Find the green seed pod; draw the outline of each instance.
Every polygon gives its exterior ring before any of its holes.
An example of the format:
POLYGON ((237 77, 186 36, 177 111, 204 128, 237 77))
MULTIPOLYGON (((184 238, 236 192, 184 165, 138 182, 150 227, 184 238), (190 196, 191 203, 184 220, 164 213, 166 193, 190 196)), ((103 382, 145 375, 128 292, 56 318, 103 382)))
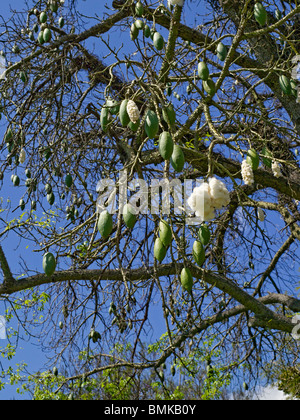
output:
POLYGON ((272 166, 272 153, 265 147, 263 147, 262 151, 262 155, 264 155, 264 157, 262 157, 263 164, 268 167, 271 168, 272 166))
POLYGON ((18 175, 14 175, 12 179, 13 185, 15 186, 19 186, 20 182, 20 179, 18 175))
POLYGON ((73 182, 72 176, 69 174, 67 174, 65 178, 65 185, 69 188, 72 186, 73 182))
POLYGON ((253 149, 249 149, 247 153, 247 157, 246 160, 251 166, 253 170, 257 170, 259 166, 259 156, 255 150, 253 149))
POLYGON ((148 137, 152 139, 155 137, 159 129, 159 122, 157 116, 155 112, 151 110, 149 110, 146 117, 145 122, 145 130, 148 137))
POLYGON ((28 76, 26 72, 25 71, 21 71, 20 74, 20 79, 21 79, 23 83, 27 83, 28 81, 28 76))
POLYGON ((161 220, 159 224, 159 236, 161 241, 165 247, 168 247, 170 244, 172 240, 172 232, 171 228, 168 223, 164 220, 161 220))
POLYGON ((209 243, 210 239, 210 231, 207 225, 205 224, 204 224, 199 228, 198 235, 199 239, 201 243, 205 246, 209 243))
POLYGON ((129 124, 130 120, 130 119, 127 112, 127 106, 128 100, 126 99, 124 99, 121 103, 119 111, 119 115, 120 121, 122 126, 125 127, 129 124))
POLYGON ((160 154, 164 160, 169 160, 171 157, 173 152, 174 146, 174 144, 171 136, 169 132, 164 131, 164 132, 160 134, 159 141, 159 150, 160 154))
POLYGON ((216 87, 214 81, 211 79, 209 78, 205 81, 203 81, 203 87, 206 92, 211 96, 215 96, 214 95, 216 92, 216 87))
POLYGON ((50 194, 52 191, 52 186, 48 183, 46 183, 45 186, 45 190, 47 194, 50 194))
POLYGON ((133 40, 137 39, 139 33, 139 29, 136 27, 134 23, 131 26, 130 32, 130 36, 131 40, 133 40))
POLYGON ((183 169, 185 162, 184 154, 183 153, 180 146, 175 144, 174 146, 172 155, 170 159, 170 162, 172 166, 176 172, 181 172, 183 169))
POLYGON ((59 23, 59 27, 62 28, 63 27, 65 22, 63 17, 60 17, 58 23, 59 23))
POLYGON ((193 278, 189 268, 183 268, 181 272, 181 278, 180 276, 181 282, 181 284, 184 289, 188 291, 188 293, 191 293, 193 285, 193 278))
POLYGON ((43 11, 40 15, 39 19, 40 21, 40 23, 46 23, 47 19, 47 14, 44 12, 43 11))
POLYGON ((162 262, 166 255, 167 249, 163 244, 160 238, 156 238, 154 246, 154 255, 156 259, 160 262, 162 262))
POLYGON ((176 116, 174 108, 171 102, 170 103, 162 108, 162 116, 165 122, 171 125, 172 126, 175 124, 176 120, 176 116))
POLYGON ((217 47, 217 57, 218 57, 220 61, 224 61, 227 55, 227 47, 221 42, 220 42, 217 47))
POLYGON ((142 30, 144 29, 144 25, 145 25, 143 21, 141 19, 137 19, 134 23, 134 24, 138 30, 142 30))
POLYGON ((193 245, 193 256, 197 264, 201 267, 204 262, 205 258, 205 252, 203 244, 199 241, 195 241, 193 245))
POLYGON ((161 34, 157 31, 156 31, 153 36, 153 43, 156 49, 160 51, 161 50, 163 49, 164 45, 164 39, 161 34))
POLYGON ((176 372, 176 368, 174 364, 171 366, 171 372, 172 376, 174 376, 176 372))
POLYGON ((136 214, 134 214, 132 210, 132 206, 130 204, 126 204, 123 209, 123 218, 126 225, 128 227, 131 229, 133 228, 136 222, 137 218, 136 214))
POLYGON ((150 37, 150 32, 151 34, 150 29, 150 27, 146 24, 144 27, 144 28, 143 32, 145 37, 148 38, 150 37))
POLYGON ((100 213, 98 221, 98 230, 103 238, 107 238, 111 233, 113 228, 113 222, 111 214, 106 210, 105 210, 100 213))
POLYGON ((256 2, 254 6, 254 16, 257 22, 262 26, 263 26, 266 24, 267 20, 267 13, 265 8, 260 2, 256 2))
POLYGON ((55 196, 53 192, 52 192, 48 194, 47 195, 47 200, 50 205, 53 205, 55 200, 55 196))
POLYGON ((100 117, 100 124, 103 131, 105 133, 107 132, 109 121, 109 111, 107 107, 105 106, 103 106, 101 110, 100 117))
POLYGON ((45 40, 44 42, 43 31, 40 31, 38 35, 38 43, 42 45, 43 43, 44 45, 45 40))
POLYGON ((19 204, 19 205, 22 211, 23 210, 25 209, 25 203, 23 199, 20 199, 19 204))
POLYGON ((283 75, 282 74, 279 78, 279 83, 282 90, 286 95, 291 95, 292 91, 292 88, 290 80, 287 76, 283 75))
POLYGON ((202 80, 207 81, 209 77, 209 70, 206 64, 207 63, 201 62, 198 65, 198 75, 202 80))
POLYGON ((53 0, 50 2, 50 10, 55 13, 58 11, 58 5, 57 1, 53 0))
POLYGON ((131 120, 128 124, 128 128, 130 129, 134 132, 136 132, 138 129, 140 125, 140 120, 139 120, 135 123, 134 124, 131 120))
POLYGON ((48 252, 44 254, 42 263, 44 272, 47 276, 51 276, 55 271, 56 265, 56 261, 54 255, 50 252, 48 252))
POLYGON ((43 36, 44 42, 48 42, 50 41, 52 36, 51 31, 49 28, 45 28, 43 32, 43 36))
POLYGON ((144 13, 144 8, 143 4, 139 1, 138 1, 135 6, 135 12, 138 17, 142 17, 144 13))

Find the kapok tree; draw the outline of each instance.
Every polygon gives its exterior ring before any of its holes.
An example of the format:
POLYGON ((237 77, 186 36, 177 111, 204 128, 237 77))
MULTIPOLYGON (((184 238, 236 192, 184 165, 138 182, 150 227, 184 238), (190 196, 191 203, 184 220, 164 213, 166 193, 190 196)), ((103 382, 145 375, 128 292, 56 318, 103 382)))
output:
POLYGON ((2 209, 0 260, 3 276, 0 287, 1 298, 9 307, 18 304, 18 317, 24 328, 32 334, 36 323, 44 347, 51 349, 68 382, 84 375, 88 378, 107 369, 131 368, 133 372, 160 368, 164 363, 178 361, 183 351, 199 347, 205 336, 211 338, 231 371, 240 366, 251 368, 251 374, 276 355, 278 340, 290 339, 295 327, 291 318, 300 308, 297 296, 300 227, 299 223, 300 177, 298 154, 300 127, 300 109, 295 71, 299 51, 297 15, 300 11, 298 2, 208 1, 200 3, 169 0, 168 5, 155 1, 115 1, 104 10, 102 6, 88 17, 79 13, 79 5, 50 0, 33 2, 1 23, 2 73, 0 84, 2 121, 5 127, 1 148, 2 195, 13 192, 11 203, 2 209), (165 331, 164 345, 156 357, 140 356, 142 343, 149 342, 157 324, 165 331), (120 339, 132 343, 130 356, 116 358, 108 353, 120 339), (19 243, 20 262, 6 250, 10 239, 19 243), (67 357, 77 358, 79 351, 89 354, 74 366, 67 357), (24 259, 26 245, 32 252, 33 258, 24 259), (37 308, 44 317, 37 323, 37 308))

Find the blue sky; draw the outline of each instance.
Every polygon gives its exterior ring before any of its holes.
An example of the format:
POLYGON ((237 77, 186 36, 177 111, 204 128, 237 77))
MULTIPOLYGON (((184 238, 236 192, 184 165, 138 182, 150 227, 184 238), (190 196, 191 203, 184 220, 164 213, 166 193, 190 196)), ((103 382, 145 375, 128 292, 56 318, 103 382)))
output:
MULTIPOLYGON (((10 365, 14 366, 17 363, 22 363, 24 360, 28 365, 28 372, 43 370, 43 366, 47 361, 47 357, 42 352, 37 345, 30 342, 22 332, 24 340, 20 340, 16 355, 10 362, 6 360, 0 360, 0 367, 7 369, 10 365)), ((29 246, 26 250, 23 245, 19 248, 16 247, 16 239, 12 235, 9 239, 5 241, 5 252, 8 260, 12 267, 19 271, 18 266, 16 269, 15 261, 18 261, 20 254, 26 260, 29 266, 39 271, 42 270, 40 258, 38 255, 37 259, 29 246)), ((96 15, 101 16, 104 9, 104 4, 109 2, 94 0, 78 0, 79 10, 86 16, 96 15)), ((6 20, 11 15, 10 8, 20 11, 25 8, 25 0, 12 0, 10 1, 2 1, 0 5, 0 14, 6 20)), ((17 204, 20 197, 20 192, 9 182, 4 182, 3 186, 1 190, 1 195, 5 200, 8 199, 17 204)), ((7 386, 4 390, 0 391, 0 400, 16 398, 16 399, 25 398, 26 396, 21 396, 15 392, 15 386, 7 386)), ((3 137, 5 129, 5 122, 3 118, 0 122, 0 136, 3 137)), ((0 347, 5 347, 9 341, 0 339, 0 347)), ((17 328, 17 321, 13 320, 8 327, 17 328)), ((3 302, 0 302, 0 315, 5 312, 3 302)), ((3 49, 0 37, 0 50, 3 49)), ((5 176, 9 179, 9 174, 5 176)))
MULTIPOLYGON (((19 343, 15 357, 10 361, 4 360, 0 360, 0 368, 6 369, 10 366, 14 366, 18 363, 25 362, 28 366, 28 372, 32 372, 40 370, 45 370, 44 366, 47 361, 47 356, 42 352, 38 346, 26 337, 22 331, 22 338, 19 343)), ((33 270, 42 271, 42 263, 40 254, 34 254, 30 245, 25 248, 24 244, 18 247, 19 240, 16 235, 11 234, 5 241, 5 253, 9 263, 13 270, 20 272, 20 268, 16 263, 20 257, 24 258, 28 266, 33 270)), ((111 4, 111 1, 86 0, 79 0, 77 9, 86 17, 93 16, 101 17, 104 12, 113 13, 105 8, 105 4, 111 4)), ((6 204, 6 200, 13 203, 12 208, 16 207, 22 194, 20 191, 22 187, 15 188, 10 181, 10 174, 6 174, 4 183, 1 189, 1 195, 4 199, 3 208, 6 204)), ((21 11, 25 8, 25 0, 14 0, 6 2, 1 2, 0 9, 0 14, 6 21, 11 14, 10 9, 21 11)), ((0 400, 26 398, 26 393, 25 396, 17 394, 15 390, 16 386, 7 386, 4 390, 0 391, 0 400)), ((109 36, 120 45, 124 42, 124 35, 118 31, 114 31, 109 36)), ((155 336, 160 337, 165 331, 164 326, 157 322, 156 325, 155 336)), ((90 45, 91 49, 101 56, 101 52, 95 50, 100 41, 95 38, 90 40, 90 45)), ((5 118, 0 121, 0 136, 3 137, 6 129, 5 118)), ((9 324, 9 328, 18 329, 18 323, 15 317, 9 324)), ((155 316, 157 319, 157 307, 152 306, 150 316, 155 316)), ((4 313, 5 309, 3 302, 0 301, 0 315, 4 313)), ((9 341, 0 339, 0 347, 5 347, 9 341)), ((0 37, 0 50, 4 48, 0 37)), ((92 20, 91 26, 99 21, 92 20)), ((129 34, 128 35, 128 41, 130 41, 129 34)))

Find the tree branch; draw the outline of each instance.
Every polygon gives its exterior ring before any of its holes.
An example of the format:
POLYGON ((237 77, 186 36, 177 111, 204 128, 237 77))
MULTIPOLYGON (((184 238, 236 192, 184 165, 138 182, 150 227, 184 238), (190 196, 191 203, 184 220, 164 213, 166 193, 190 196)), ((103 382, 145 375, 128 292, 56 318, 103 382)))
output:
MULTIPOLYGON (((172 264, 161 265, 154 269, 154 267, 125 270, 118 269, 112 270, 111 269, 71 270, 62 271, 54 273, 50 278, 44 274, 39 274, 18 280, 12 284, 8 284, 7 287, 0 286, 0 296, 4 294, 11 294, 19 291, 49 283, 56 283, 66 281, 94 280, 123 281, 123 273, 130 282, 138 280, 148 279, 154 276, 161 277, 171 275, 176 275, 185 266, 181 263, 176 265, 172 264)), ((242 304, 245 310, 253 312, 260 320, 264 320, 266 327, 271 327, 283 331, 290 332, 294 325, 285 317, 274 312, 264 304, 277 302, 292 305, 291 307, 297 310, 300 306, 300 301, 294 298, 283 298, 282 295, 273 295, 266 300, 256 299, 238 286, 234 281, 211 272, 203 270, 191 264, 190 268, 194 277, 202 280, 230 295, 237 301, 242 304)))
MULTIPOLYGON (((300 200, 300 185, 299 183, 286 178, 282 176, 278 178, 275 177, 272 172, 260 167, 254 173, 255 182, 265 187, 274 189, 297 200, 300 200)), ((216 152, 211 153, 213 160, 219 164, 215 166, 214 171, 215 175, 222 177, 227 177, 229 172, 233 178, 242 179, 241 170, 241 164, 216 152), (222 170, 223 166, 226 170, 222 170)), ((185 158, 185 160, 191 164, 194 169, 198 169, 200 172, 194 172, 188 175, 191 178, 196 178, 207 172, 208 166, 208 160, 206 154, 195 150, 182 147, 185 158)), ((161 163, 163 160, 157 149, 149 150, 141 153, 141 161, 143 165, 147 165, 161 163)))
POLYGON ((8 288, 11 286, 15 283, 15 280, 11 272, 10 268, 3 250, 2 246, 0 244, 0 264, 3 274, 4 278, 2 286, 1 285, 0 288, 2 287, 5 289, 7 286, 8 288))

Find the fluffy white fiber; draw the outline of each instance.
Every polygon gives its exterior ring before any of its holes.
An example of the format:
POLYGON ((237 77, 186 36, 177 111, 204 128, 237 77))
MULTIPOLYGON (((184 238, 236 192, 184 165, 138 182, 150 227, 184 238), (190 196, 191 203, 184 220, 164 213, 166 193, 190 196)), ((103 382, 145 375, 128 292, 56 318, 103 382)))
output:
POLYGON ((197 217, 200 217, 203 221, 207 221, 212 219, 215 217, 214 208, 212 205, 212 202, 209 189, 209 185, 206 183, 202 183, 200 186, 195 188, 192 193, 187 202, 191 208, 195 213, 197 217))
POLYGON ((274 176, 278 178, 279 177, 282 175, 281 172, 280 166, 278 162, 277 161, 273 161, 272 164, 272 171, 274 176))
POLYGON ((22 165, 25 161, 26 157, 26 153, 24 149, 25 148, 22 148, 19 155, 19 161, 22 165))
POLYGON ((195 213, 196 216, 201 218, 203 221, 207 221, 212 220, 215 216, 215 209, 219 209, 229 204, 230 199, 228 190, 223 182, 218 180, 215 178, 210 178, 208 183, 204 182, 198 187, 194 188, 193 192, 187 201, 188 204, 195 213))
POLYGON ((183 6, 184 2, 184 0, 168 0, 168 4, 169 6, 172 5, 176 5, 183 6))
POLYGON ((132 123, 136 123, 139 119, 140 115, 139 110, 137 106, 133 100, 128 100, 127 106, 126 109, 129 117, 132 123))
POLYGON ((2 56, 0 56, 0 80, 5 80, 6 78, 6 65, 5 58, 2 56))
POLYGON ((219 209, 223 207, 228 205, 230 201, 230 198, 229 193, 224 183, 221 181, 213 177, 209 179, 209 185, 211 198, 213 207, 219 209))
POLYGON ((241 170, 242 178, 243 180, 246 185, 250 185, 254 183, 254 177, 252 168, 250 164, 245 160, 244 159, 241 166, 241 170))

